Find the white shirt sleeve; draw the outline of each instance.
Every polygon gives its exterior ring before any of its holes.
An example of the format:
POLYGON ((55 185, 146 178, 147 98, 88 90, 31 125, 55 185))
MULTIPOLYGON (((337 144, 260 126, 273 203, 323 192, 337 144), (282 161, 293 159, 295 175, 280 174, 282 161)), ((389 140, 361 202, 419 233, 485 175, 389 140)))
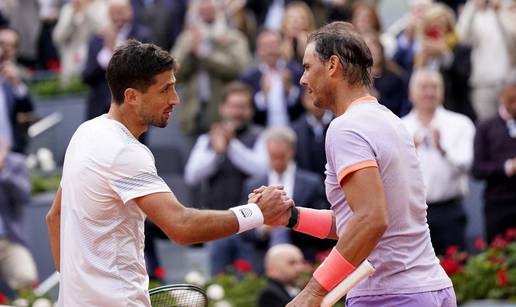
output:
POLYGON ((132 199, 151 194, 161 192, 172 192, 162 178, 158 176, 153 157, 151 152, 146 148, 140 144, 129 144, 118 154, 111 168, 113 176, 108 182, 110 186, 121 199, 125 203, 132 199))
MULTIPOLYGON (((465 118, 459 122, 462 124, 452 128, 456 130, 454 133, 454 137, 451 143, 443 142, 442 145, 446 153, 447 160, 456 168, 465 173, 469 171, 473 160, 473 143, 475 131, 475 128, 472 122, 468 119, 465 118)), ((446 128, 451 129, 452 127, 446 128)))
POLYGON ((189 185, 194 185, 199 183, 210 176, 216 171, 218 162, 220 158, 214 150, 210 148, 210 139, 208 135, 204 134, 199 137, 192 150, 185 167, 185 176, 184 174, 185 182, 189 185))
POLYGON ((258 137, 252 149, 247 147, 237 139, 234 139, 230 141, 227 153, 228 157, 235 166, 247 175, 254 176, 263 175, 267 173, 268 163, 268 157, 265 142, 262 137, 258 137))

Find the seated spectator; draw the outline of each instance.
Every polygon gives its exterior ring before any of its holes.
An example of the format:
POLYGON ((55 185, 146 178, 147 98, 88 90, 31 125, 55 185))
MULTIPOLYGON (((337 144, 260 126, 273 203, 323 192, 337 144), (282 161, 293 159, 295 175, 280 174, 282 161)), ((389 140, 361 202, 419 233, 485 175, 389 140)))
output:
POLYGON ((300 291, 297 284, 301 275, 304 270, 303 256, 300 250, 295 246, 288 244, 280 244, 274 246, 269 249, 265 257, 265 261, 266 275, 268 279, 267 285, 260 293, 258 299, 258 307, 282 307, 289 303, 300 291))
POLYGON ((74 77, 80 77, 86 63, 88 48, 88 43, 92 35, 100 33, 105 27, 108 20, 107 7, 107 2, 103 0, 73 0, 64 4, 60 11, 58 22, 53 30, 52 37, 60 54, 61 66, 60 78, 63 84, 67 82, 74 77))
POLYGON ((179 36, 171 52, 181 66, 176 75, 179 84, 183 86, 182 102, 178 110, 179 126, 185 135, 195 137, 209 130, 211 125, 219 120, 219 106, 222 99, 222 93, 225 86, 240 75, 251 59, 246 37, 239 31, 228 26, 224 14, 223 7, 218 5, 215 0, 196 0, 190 2, 189 13, 185 28, 179 36))
MULTIPOLYGON (((250 90, 245 84, 235 81, 226 86, 219 109, 221 121, 212 125, 209 132, 199 136, 193 148, 185 168, 185 182, 191 186, 200 186, 200 202, 204 208, 224 210, 240 202, 244 181, 254 175, 260 175, 266 172, 267 166, 267 156, 265 146, 260 137, 261 128, 251 123, 253 113, 250 90)), ((244 242, 239 234, 231 237, 208 243, 211 267, 211 271, 213 275, 223 272, 225 268, 236 260, 242 258, 252 262, 252 247, 249 242, 244 242)))
POLYGON ((462 249, 465 249, 465 235, 466 217, 462 201, 467 192, 468 174, 473 159, 473 141, 475 130, 473 123, 465 116, 442 108, 444 90, 443 80, 438 72, 431 70, 417 70, 413 73, 410 83, 410 98, 413 104, 413 110, 402 120, 414 140, 426 189, 426 200, 428 205, 427 220, 430 230, 431 240, 436 254, 444 255, 448 246, 455 245, 462 249))
MULTIPOLYGON (((271 127, 263 133, 267 148, 270 166, 267 175, 259 176, 250 179, 245 182, 243 193, 245 197, 257 187, 279 184, 284 186, 286 194, 293 199, 297 206, 303 206, 318 209, 329 209, 329 205, 326 200, 322 178, 317 174, 298 168, 294 160, 296 149, 296 136, 294 131, 287 127, 271 127)), ((263 262, 263 258, 268 247, 281 243, 291 243, 299 247, 308 261, 315 262, 317 253, 330 248, 326 241, 297 232, 292 232, 288 229, 283 227, 276 228, 262 227, 245 233, 244 237, 253 242, 256 250, 254 254, 256 257, 254 262, 257 273, 263 273, 263 269, 259 266, 263 262)))
POLYGON ((478 124, 474 145, 473 175, 478 179, 487 181, 484 193, 484 204, 485 222, 487 239, 491 241, 497 234, 503 234, 507 229, 516 227, 516 69, 507 75, 499 92, 499 98, 502 104, 498 115, 478 124))
POLYGON ((248 70, 239 78, 253 89, 253 97, 255 113, 253 120, 257 124, 265 126, 284 125, 288 125, 302 114, 303 110, 300 100, 302 90, 299 84, 300 78, 303 72, 300 64, 296 62, 287 62, 281 52, 281 38, 278 32, 266 30, 259 34, 257 40, 257 48, 256 53, 259 66, 248 70))
POLYGON ((37 280, 37 270, 33 259, 26 245, 26 234, 23 232, 22 221, 23 206, 29 201, 31 186, 28 171, 25 165, 25 156, 17 153, 11 153, 9 147, 4 141, 0 139, 0 266, 1 276, 12 290, 18 291, 31 288, 37 280))

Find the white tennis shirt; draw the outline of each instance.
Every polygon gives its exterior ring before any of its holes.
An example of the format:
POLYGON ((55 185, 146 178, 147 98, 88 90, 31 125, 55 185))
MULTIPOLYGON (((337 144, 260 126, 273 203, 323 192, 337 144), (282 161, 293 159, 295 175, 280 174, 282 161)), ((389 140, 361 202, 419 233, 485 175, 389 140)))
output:
POLYGON ((121 306, 150 306, 150 301, 147 293, 148 281, 144 258, 144 221, 146 217, 133 200, 134 198, 158 192, 171 192, 169 188, 157 174, 153 156, 149 149, 134 138, 124 125, 103 115, 82 124, 74 134, 66 151, 61 184, 62 191, 60 241, 61 279, 58 306, 98 306, 102 307, 121 306))

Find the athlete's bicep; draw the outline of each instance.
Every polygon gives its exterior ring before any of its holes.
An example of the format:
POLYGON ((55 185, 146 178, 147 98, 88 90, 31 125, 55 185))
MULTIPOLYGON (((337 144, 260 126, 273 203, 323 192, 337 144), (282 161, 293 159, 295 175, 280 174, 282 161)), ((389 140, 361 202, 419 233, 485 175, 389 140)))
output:
POLYGON ((343 190, 346 196, 346 199, 354 215, 363 215, 383 220, 387 218, 386 204, 383 183, 381 179, 380 173, 377 167, 365 167, 350 173, 343 178, 341 182, 343 190))
POLYGON ((166 233, 169 238, 173 239, 176 227, 179 226, 182 220, 186 209, 177 199, 173 193, 169 192, 159 192, 132 199, 136 204, 147 216, 147 217, 166 233))

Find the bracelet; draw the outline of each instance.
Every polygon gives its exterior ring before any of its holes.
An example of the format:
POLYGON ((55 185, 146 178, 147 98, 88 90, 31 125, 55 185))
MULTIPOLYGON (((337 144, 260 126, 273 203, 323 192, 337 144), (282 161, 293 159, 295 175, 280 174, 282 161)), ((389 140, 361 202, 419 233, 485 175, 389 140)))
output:
POLYGON ((233 207, 229 209, 236 215, 239 225, 239 229, 238 233, 241 233, 259 226, 263 225, 264 219, 263 215, 260 209, 257 204, 253 203, 249 203, 244 205, 233 207))
POLYGON ((297 208, 294 206, 292 207, 291 208, 291 215, 287 225, 285 227, 292 228, 297 225, 298 221, 299 212, 297 208))

